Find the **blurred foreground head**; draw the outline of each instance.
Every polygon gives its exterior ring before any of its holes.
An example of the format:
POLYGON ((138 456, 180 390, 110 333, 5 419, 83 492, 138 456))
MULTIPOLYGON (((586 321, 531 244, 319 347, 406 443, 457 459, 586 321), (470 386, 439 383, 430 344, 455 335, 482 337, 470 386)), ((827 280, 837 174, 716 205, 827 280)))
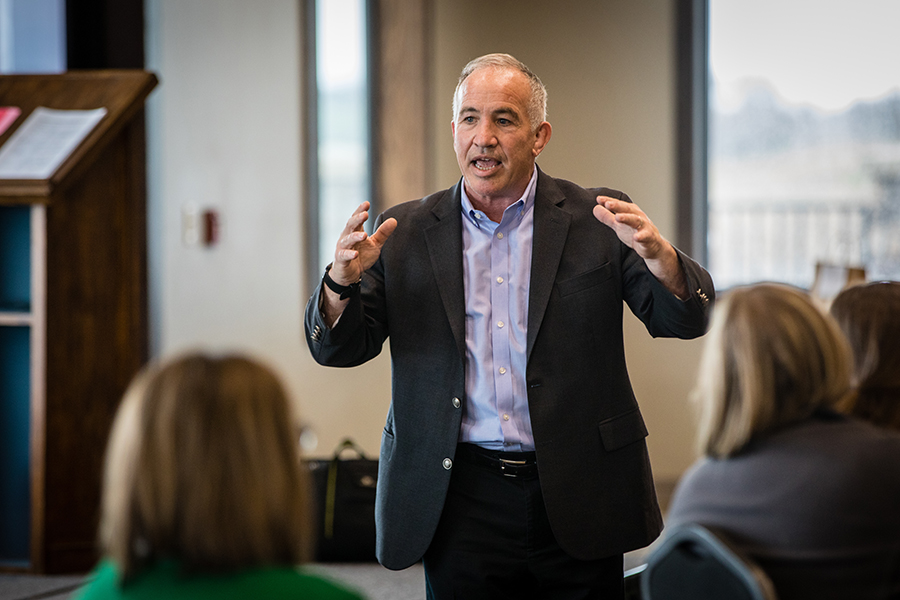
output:
POLYGON ((299 460, 296 421, 283 387, 270 369, 244 356, 213 356, 194 353, 146 369, 135 378, 125 395, 116 416, 107 451, 100 536, 104 552, 117 563, 125 580, 139 572, 143 567, 161 559, 176 559, 187 572, 223 572, 247 567, 298 564, 307 557, 309 542, 307 486, 299 460))
POLYGON ((856 392, 855 398, 849 403, 849 412, 878 425, 900 430, 900 282, 879 282, 851 287, 843 291, 836 297, 831 306, 831 313, 849 341, 853 356, 852 384, 856 392))
POLYGON ((849 389, 850 355, 846 342, 833 320, 818 309, 805 292, 789 286, 777 284, 758 284, 732 289, 715 309, 702 360, 695 395, 701 407, 699 442, 704 454, 715 457, 729 456, 738 452, 755 437, 807 418, 817 410, 834 408, 847 397, 849 389))

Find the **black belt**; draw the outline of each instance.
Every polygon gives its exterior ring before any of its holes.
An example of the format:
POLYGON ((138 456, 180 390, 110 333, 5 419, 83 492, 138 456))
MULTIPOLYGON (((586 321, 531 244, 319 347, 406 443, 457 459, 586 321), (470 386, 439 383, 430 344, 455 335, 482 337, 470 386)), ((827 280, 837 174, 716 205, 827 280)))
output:
POLYGON ((498 473, 508 477, 519 477, 523 478, 536 477, 538 473, 535 455, 535 451, 525 452, 508 452, 489 450, 473 444, 465 443, 457 444, 456 459, 462 463, 486 467, 498 473))

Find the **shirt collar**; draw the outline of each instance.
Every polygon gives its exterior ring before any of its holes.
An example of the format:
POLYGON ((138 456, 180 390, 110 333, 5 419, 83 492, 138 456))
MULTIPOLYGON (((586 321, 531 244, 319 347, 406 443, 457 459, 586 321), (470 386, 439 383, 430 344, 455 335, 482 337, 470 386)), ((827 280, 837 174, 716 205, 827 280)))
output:
MULTIPOLYGON (((529 182, 522 196, 514 203, 510 207, 516 207, 516 216, 522 215, 525 211, 533 205, 536 193, 536 183, 538 170, 536 164, 529 182)), ((473 223, 479 227, 484 218, 483 213, 473 207, 465 189, 465 184, 464 179, 460 181, 461 195, 461 206, 463 214, 473 223), (480 213, 482 215, 481 219, 475 216, 480 213)))

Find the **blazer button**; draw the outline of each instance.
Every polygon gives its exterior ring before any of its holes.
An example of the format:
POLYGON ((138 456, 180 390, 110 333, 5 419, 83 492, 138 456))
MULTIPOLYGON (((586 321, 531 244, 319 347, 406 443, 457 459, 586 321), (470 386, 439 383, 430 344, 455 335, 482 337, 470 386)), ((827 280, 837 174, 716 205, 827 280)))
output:
POLYGON ((453 399, 452 397, 452 405, 456 408, 460 408, 461 404, 461 402, 459 398, 458 397, 454 397, 453 399))
POLYGON ((442 462, 443 468, 446 470, 450 470, 452 467, 452 460, 449 458, 444 458, 442 462))

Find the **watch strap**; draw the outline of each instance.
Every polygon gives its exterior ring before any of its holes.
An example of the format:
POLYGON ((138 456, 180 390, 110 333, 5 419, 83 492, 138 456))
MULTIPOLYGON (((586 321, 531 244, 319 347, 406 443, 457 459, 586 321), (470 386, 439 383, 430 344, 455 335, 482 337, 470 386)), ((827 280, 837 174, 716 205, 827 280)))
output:
POLYGON ((331 278, 329 272, 333 266, 330 263, 326 268, 323 277, 323 283, 336 294, 338 294, 341 300, 347 299, 360 285, 359 281, 353 284, 345 286, 337 283, 331 278))

